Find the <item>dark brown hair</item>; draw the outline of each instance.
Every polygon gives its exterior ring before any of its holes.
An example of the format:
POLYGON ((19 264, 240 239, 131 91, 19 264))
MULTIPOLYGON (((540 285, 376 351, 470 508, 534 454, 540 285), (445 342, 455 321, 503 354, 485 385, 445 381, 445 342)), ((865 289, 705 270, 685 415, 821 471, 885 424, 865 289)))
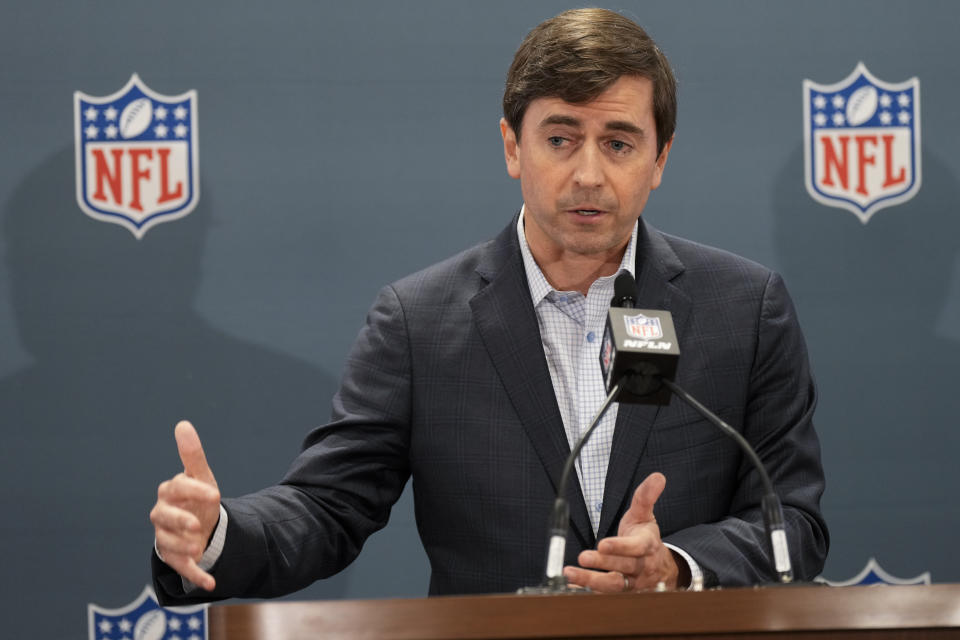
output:
POLYGON ((527 108, 533 100, 543 97, 556 97, 571 103, 585 103, 597 97, 624 75, 634 75, 647 78, 653 83, 653 107, 656 126, 658 156, 674 132, 676 121, 676 81, 666 58, 645 31, 633 21, 617 13, 604 9, 590 8, 566 11, 540 24, 529 33, 518 49, 508 72, 503 99, 504 116, 519 141, 522 121, 527 108))

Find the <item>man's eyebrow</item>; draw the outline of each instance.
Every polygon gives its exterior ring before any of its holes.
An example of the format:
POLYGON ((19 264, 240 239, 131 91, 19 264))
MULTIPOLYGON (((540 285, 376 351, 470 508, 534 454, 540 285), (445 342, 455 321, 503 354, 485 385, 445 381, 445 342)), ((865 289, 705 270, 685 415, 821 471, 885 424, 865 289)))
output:
POLYGON ((627 121, 612 121, 605 124, 605 130, 618 131, 640 135, 645 135, 645 130, 632 123, 627 121))
MULTIPOLYGON (((551 125, 557 125, 574 127, 578 128, 582 127, 582 123, 579 119, 568 115, 555 114, 548 116, 539 123, 540 128, 551 125)), ((640 135, 645 135, 645 130, 628 121, 615 120, 605 123, 604 128, 609 131, 617 131, 640 135)))
POLYGON ((539 127, 542 128, 548 125, 559 125, 576 127, 580 127, 582 124, 580 120, 572 116, 555 114, 547 117, 539 123, 539 127))

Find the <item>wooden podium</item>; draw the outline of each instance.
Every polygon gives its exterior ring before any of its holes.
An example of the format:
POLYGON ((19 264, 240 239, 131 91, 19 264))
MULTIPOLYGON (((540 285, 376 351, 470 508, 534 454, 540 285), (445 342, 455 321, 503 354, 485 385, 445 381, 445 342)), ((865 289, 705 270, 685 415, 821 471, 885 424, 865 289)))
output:
POLYGON ((385 639, 394 640, 548 638, 613 639, 667 637, 674 639, 735 637, 796 639, 844 637, 859 638, 960 638, 960 584, 921 586, 827 587, 807 586, 610 595, 588 594, 545 596, 501 595, 413 599, 267 603, 212 606, 209 610, 209 633, 213 640, 385 639))

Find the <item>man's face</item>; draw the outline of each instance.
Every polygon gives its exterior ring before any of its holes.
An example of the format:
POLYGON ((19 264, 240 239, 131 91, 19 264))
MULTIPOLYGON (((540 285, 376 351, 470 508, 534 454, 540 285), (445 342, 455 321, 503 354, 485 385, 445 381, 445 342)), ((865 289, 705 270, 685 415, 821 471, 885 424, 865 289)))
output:
POLYGON ((634 223, 642 213, 650 192, 659 186, 672 140, 667 143, 658 157, 651 80, 636 76, 624 76, 591 102, 575 105, 553 97, 538 98, 530 103, 523 118, 521 143, 503 118, 500 124, 509 176, 520 179, 525 208, 525 231, 528 243, 536 259, 551 261, 578 256, 609 257, 618 255, 629 239, 634 223))

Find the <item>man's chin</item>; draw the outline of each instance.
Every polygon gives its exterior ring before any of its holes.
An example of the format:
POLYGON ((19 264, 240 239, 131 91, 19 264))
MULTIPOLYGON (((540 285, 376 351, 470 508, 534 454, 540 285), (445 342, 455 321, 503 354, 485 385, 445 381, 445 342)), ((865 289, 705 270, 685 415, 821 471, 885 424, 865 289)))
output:
POLYGON ((626 243, 629 239, 629 235, 625 240, 616 240, 608 238, 601 239, 596 237, 587 239, 577 238, 570 239, 564 247, 568 253, 588 258, 605 257, 615 254, 622 256, 626 243))

